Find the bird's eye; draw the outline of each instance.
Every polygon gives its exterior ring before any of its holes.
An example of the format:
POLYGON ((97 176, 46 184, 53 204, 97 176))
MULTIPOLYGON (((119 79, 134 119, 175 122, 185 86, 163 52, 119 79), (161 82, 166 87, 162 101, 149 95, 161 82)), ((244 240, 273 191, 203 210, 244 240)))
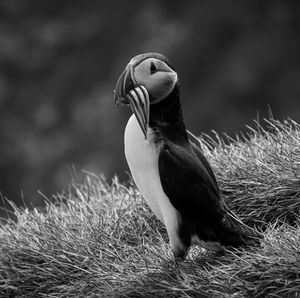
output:
POLYGON ((156 66, 155 66, 154 62, 151 62, 150 69, 151 74, 154 74, 157 70, 156 66))

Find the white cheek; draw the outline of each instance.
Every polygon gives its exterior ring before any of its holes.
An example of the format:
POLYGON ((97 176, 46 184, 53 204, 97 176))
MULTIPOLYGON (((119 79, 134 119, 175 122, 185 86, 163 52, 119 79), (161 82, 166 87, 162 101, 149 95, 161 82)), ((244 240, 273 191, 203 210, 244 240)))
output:
POLYGON ((170 94, 174 87, 176 83, 177 79, 177 74, 168 72, 168 73, 164 72, 160 72, 152 76, 151 80, 148 80, 148 81, 144 83, 149 92, 152 97, 156 99, 156 101, 158 101, 166 97, 170 94))

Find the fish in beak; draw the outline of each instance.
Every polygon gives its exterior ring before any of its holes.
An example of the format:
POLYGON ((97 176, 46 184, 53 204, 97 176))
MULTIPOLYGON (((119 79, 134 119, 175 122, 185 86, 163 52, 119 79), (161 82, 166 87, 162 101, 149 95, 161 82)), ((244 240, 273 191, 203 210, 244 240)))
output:
POLYGON ((119 78, 116 85, 114 97, 116 105, 130 105, 131 109, 135 116, 141 128, 146 140, 149 125, 150 107, 150 101, 149 94, 145 86, 137 84, 134 77, 133 68, 133 64, 129 63, 124 71, 119 78))

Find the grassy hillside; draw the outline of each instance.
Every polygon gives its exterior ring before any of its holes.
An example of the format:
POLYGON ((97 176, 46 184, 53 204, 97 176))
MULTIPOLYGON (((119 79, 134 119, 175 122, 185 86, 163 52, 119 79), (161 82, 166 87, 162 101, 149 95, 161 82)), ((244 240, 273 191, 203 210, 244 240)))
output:
POLYGON ((84 181, 73 183, 69 190, 57 195, 54 203, 49 202, 45 210, 31 210, 14 207, 17 223, 12 221, 0 228, 1 239, 0 246, 0 296, 7 297, 19 296, 27 297, 113 297, 208 297, 299 297, 300 290, 300 126, 291 120, 283 124, 271 119, 269 131, 264 131, 259 125, 255 130, 249 127, 249 134, 233 140, 226 138, 201 136, 200 145, 213 166, 228 205, 247 223, 264 231, 264 239, 260 248, 226 252, 225 256, 218 257, 197 247, 192 248, 186 261, 178 264, 174 262, 169 248, 165 229, 154 217, 131 182, 126 186, 119 183, 117 179, 109 186, 104 179, 85 172, 84 181))

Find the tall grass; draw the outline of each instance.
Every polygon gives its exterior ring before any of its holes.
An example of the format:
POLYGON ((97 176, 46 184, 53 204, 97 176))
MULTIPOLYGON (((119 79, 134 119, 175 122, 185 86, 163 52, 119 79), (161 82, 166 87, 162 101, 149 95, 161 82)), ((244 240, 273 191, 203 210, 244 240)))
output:
POLYGON ((202 136, 200 139, 200 145, 211 163, 216 173, 225 199, 229 206, 247 223, 251 225, 255 224, 261 227, 265 223, 273 223, 276 221, 286 222, 292 225, 296 224, 299 218, 300 210, 299 199, 300 195, 300 125, 292 120, 286 120, 284 124, 271 118, 270 120, 265 120, 267 124, 267 131, 258 123, 256 123, 256 130, 248 126, 248 134, 239 136, 234 140, 227 136, 222 139, 216 133, 214 139, 209 136, 202 136))
POLYGON ((199 143, 214 169, 224 196, 229 206, 247 223, 264 230, 264 237, 260 248, 228 251, 222 258, 197 247, 192 248, 186 261, 179 263, 175 263, 171 254, 165 229, 150 211, 131 182, 124 186, 116 178, 110 186, 103 177, 99 177, 86 173, 82 182, 73 182, 69 190, 55 196, 54 202, 48 202, 44 210, 20 208, 13 206, 17 221, 10 221, 0 228, 0 297, 196 297, 299 297, 300 291, 300 126, 292 121, 282 123, 270 119, 268 131, 259 126, 255 130, 249 127, 249 133, 234 140, 227 138, 202 136, 199 143))

